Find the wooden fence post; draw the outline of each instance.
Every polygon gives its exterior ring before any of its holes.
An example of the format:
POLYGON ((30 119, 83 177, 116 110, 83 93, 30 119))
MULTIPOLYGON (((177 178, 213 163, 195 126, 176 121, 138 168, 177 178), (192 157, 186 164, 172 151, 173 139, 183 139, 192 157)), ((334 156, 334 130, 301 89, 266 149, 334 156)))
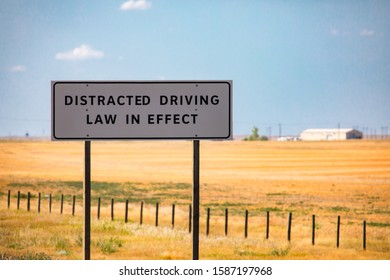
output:
POLYGON ((140 213, 140 225, 142 225, 143 221, 143 206, 144 202, 142 201, 141 200, 140 213))
POLYGON ((156 206, 156 212, 155 216, 156 214, 155 221, 155 226, 158 227, 158 220, 159 216, 158 218, 159 214, 159 204, 157 201, 156 206))
POLYGON ((40 213, 41 205, 41 193, 39 193, 38 196, 38 213, 40 213))
POLYGON ((49 199, 49 213, 53 212, 52 211, 52 195, 50 192, 49 199))
POLYGON ((21 195, 19 190, 18 192, 17 201, 17 208, 19 211, 20 207, 20 199, 21 195))
POLYGON ((206 227, 206 236, 210 235, 209 234, 210 220, 210 208, 207 208, 207 212, 206 227))
POLYGON ((315 216, 313 213, 312 218, 312 245, 315 245, 315 216))
POLYGON ((31 198, 30 192, 28 192, 27 201, 27 211, 30 211, 30 196, 31 198))
POLYGON ((128 221, 128 201, 129 203, 128 198, 125 203, 125 223, 129 222, 128 221))
POLYGON ((100 217, 100 211, 101 203, 101 199, 102 198, 98 197, 98 201, 97 214, 97 218, 99 221, 100 217))
POLYGON ((174 229, 175 219, 175 204, 172 204, 172 218, 171 222, 172 226, 172 229, 174 229))
POLYGON ((249 214, 248 210, 245 210, 245 228, 244 233, 246 239, 248 236, 248 218, 249 214))
POLYGON ((191 233, 192 229, 192 206, 193 205, 189 204, 189 233, 191 233))
POLYGON ((11 190, 8 190, 8 200, 7 201, 8 205, 8 209, 10 209, 10 204, 11 190))
POLYGON ((292 218, 292 212, 289 213, 288 226, 288 238, 287 238, 290 243, 291 240, 291 234, 292 218))
POLYGON ((366 222, 364 219, 363 224, 363 249, 366 250, 366 222))
POLYGON ((270 213, 271 212, 267 211, 266 216, 266 239, 269 239, 269 234, 270 218, 270 213))
POLYGON ((111 201, 111 221, 115 220, 114 219, 114 198, 112 198, 111 201))
POLYGON ((72 216, 76 215, 75 214, 75 209, 76 197, 74 194, 73 198, 72 209, 72 216))
POLYGON ((337 231, 336 244, 337 248, 339 248, 340 242, 340 216, 338 216, 337 225, 337 231))
POLYGON ((228 234, 228 208, 226 208, 225 211, 225 236, 229 235, 228 234))
POLYGON ((63 208, 64 200, 64 196, 65 195, 61 194, 61 199, 60 210, 60 214, 63 214, 63 208))

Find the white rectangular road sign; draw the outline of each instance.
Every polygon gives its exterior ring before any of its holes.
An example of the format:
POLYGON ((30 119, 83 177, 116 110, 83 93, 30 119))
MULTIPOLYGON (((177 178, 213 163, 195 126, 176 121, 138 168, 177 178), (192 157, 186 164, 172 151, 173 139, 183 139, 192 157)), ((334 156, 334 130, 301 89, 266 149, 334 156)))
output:
POLYGON ((93 140, 160 139, 232 139, 232 98, 233 84, 231 80, 226 81, 52 81, 51 87, 52 93, 52 140, 93 140))

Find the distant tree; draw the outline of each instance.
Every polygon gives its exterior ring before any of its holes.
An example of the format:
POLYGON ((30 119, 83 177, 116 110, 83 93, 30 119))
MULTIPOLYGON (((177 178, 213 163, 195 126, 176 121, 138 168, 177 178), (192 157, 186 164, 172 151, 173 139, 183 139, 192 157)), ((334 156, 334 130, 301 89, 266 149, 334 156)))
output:
POLYGON ((259 129, 255 126, 253 126, 251 134, 247 137, 243 139, 246 141, 267 141, 270 139, 266 136, 260 136, 259 133, 259 129))
POLYGON ((243 139, 247 141, 252 141, 259 140, 260 138, 258 131, 259 131, 257 127, 255 125, 252 130, 252 132, 247 138, 243 139))

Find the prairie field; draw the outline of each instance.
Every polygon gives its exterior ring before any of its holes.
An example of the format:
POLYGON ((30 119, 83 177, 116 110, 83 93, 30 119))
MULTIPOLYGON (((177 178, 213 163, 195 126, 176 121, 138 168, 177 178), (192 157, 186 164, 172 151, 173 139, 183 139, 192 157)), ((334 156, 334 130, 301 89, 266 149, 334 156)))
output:
MULTIPOLYGON (((306 142, 200 141, 200 161, 200 259, 390 259, 390 140, 358 140, 354 141, 306 142), (290 241, 286 240, 289 214, 292 215, 290 241), (366 221, 366 248, 363 250, 363 225, 366 221), (313 215, 315 215, 315 245, 312 244, 313 215), (225 234, 225 212, 228 208, 228 235, 225 234), (339 247, 336 243, 338 217, 340 217, 339 247), (208 235, 206 234, 207 208, 210 214, 208 235), (266 236, 267 212, 269 216, 269 236, 266 236), (246 237, 245 232, 245 211, 248 215, 246 237)), ((189 230, 189 208, 192 198, 192 141, 155 141, 103 142, 92 142, 92 190, 91 259, 191 259, 192 242, 189 230), (126 200, 128 200, 128 223, 124 221, 126 200), (100 219, 97 218, 98 197, 101 199, 100 219), (143 202, 143 219, 140 225, 140 207, 143 202), (175 204, 175 222, 172 226, 172 209, 175 204), (158 203, 159 219, 156 227, 156 203, 158 203), (111 203, 114 199, 114 218, 111 217, 111 203)), ((82 215, 84 146, 82 142, 53 142, 46 140, 4 140, 0 140, 0 259, 82 259, 82 243, 83 221, 82 215), (27 210, 27 196, 30 192, 30 211, 27 210), (63 214, 60 209, 61 195, 64 199, 63 214), (76 202, 73 216, 72 211, 73 196, 76 202), (49 207, 50 196, 52 201, 51 213, 49 207), (39 196, 41 201, 38 213, 39 196), (18 191, 20 200, 18 209, 18 191)))

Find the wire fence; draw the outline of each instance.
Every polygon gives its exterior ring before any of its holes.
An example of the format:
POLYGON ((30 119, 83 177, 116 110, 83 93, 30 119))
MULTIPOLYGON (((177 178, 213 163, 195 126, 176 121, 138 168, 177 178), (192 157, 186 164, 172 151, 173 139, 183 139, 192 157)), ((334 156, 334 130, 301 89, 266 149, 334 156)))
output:
MULTIPOLYGON (((37 213, 41 213, 43 208, 41 204, 48 203, 46 208, 48 213, 54 213, 53 208, 54 200, 52 194, 42 196, 41 193, 35 194, 28 193, 24 194, 18 191, 16 195, 12 197, 10 189, 7 196, 7 205, 8 209, 13 208, 11 204, 15 203, 17 210, 37 211, 37 213), (17 198, 15 202, 12 201, 12 198, 17 198), (34 210, 32 206, 34 200, 34 210)), ((138 208, 139 217, 133 217, 132 222, 143 225, 145 221, 144 217, 146 204, 142 201, 139 203, 129 203, 128 199, 118 202, 113 198, 111 198, 109 208, 111 221, 119 221, 116 217, 119 210, 124 211, 121 220, 125 223, 130 222, 129 215, 129 209, 136 209, 138 208), (118 207, 120 205, 123 207, 118 207)), ((56 200, 59 205, 57 210, 60 215, 65 214, 74 216, 77 215, 76 208, 80 200, 74 195, 67 195, 61 194, 56 200), (69 212, 65 213, 65 204, 69 212)), ((164 215, 169 214, 171 229, 175 230, 175 221, 177 217, 177 209, 176 204, 164 207, 164 215)), ((286 224, 286 238, 288 242, 292 241, 293 212, 289 212, 286 224)), ((366 251, 367 245, 367 223, 364 219, 361 223, 361 248, 366 251)), ((154 226, 158 227, 161 214, 160 210, 161 206, 157 201, 154 205, 148 204, 149 211, 154 208, 154 226)), ((265 211, 265 239, 270 239, 271 217, 272 211, 265 211)), ((317 228, 316 215, 311 215, 311 243, 314 247, 316 243, 316 234, 317 228)), ((250 214, 249 210, 245 210, 243 215, 244 225, 243 234, 245 238, 248 238, 250 225, 249 220, 250 214)), ((336 247, 340 248, 341 230, 341 216, 337 215, 335 243, 336 247)), ((205 235, 210 236, 211 220, 211 208, 206 208, 204 213, 206 217, 205 228, 205 235)), ((101 197, 94 198, 97 202, 95 211, 97 220, 104 219, 101 214, 102 212, 102 201, 101 197)), ((224 215, 224 235, 229 236, 229 208, 225 208, 224 215)), ((187 219, 188 234, 192 232, 192 204, 187 205, 188 212, 187 219)), ((181 216, 181 221, 184 219, 181 216)))

